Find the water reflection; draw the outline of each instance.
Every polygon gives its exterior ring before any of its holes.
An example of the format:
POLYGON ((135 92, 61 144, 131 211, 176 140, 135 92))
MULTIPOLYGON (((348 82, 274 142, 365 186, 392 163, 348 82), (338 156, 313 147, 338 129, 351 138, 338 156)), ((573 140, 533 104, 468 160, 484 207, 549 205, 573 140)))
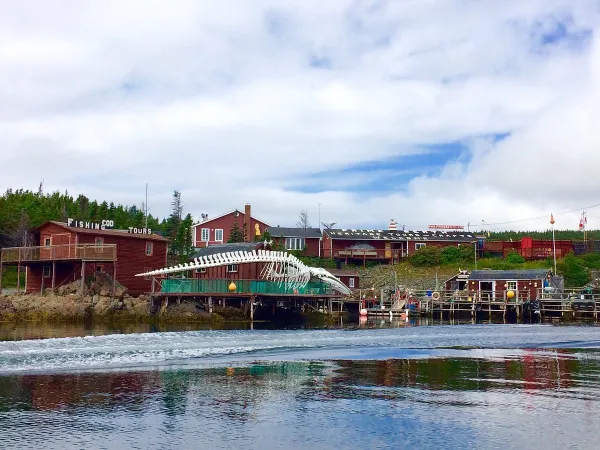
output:
POLYGON ((549 351, 530 350, 520 357, 495 355, 490 358, 445 358, 360 361, 255 363, 242 367, 218 367, 206 369, 9 376, 0 377, 0 448, 20 448, 82 446, 92 438, 95 446, 147 448, 285 448, 401 448, 405 447, 440 448, 527 446, 554 448, 569 446, 592 448, 595 444, 595 424, 599 423, 598 402, 600 395, 600 354, 596 351, 578 352, 571 350, 549 351), (567 422, 568 431, 556 433, 567 422))

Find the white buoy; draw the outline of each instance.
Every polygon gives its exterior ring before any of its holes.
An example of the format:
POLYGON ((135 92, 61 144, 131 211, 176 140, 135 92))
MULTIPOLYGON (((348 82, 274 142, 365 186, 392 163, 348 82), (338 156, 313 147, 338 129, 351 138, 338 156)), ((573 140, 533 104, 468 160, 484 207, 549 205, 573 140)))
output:
POLYGON ((362 308, 359 313, 362 316, 367 316, 367 309, 363 308, 362 308))

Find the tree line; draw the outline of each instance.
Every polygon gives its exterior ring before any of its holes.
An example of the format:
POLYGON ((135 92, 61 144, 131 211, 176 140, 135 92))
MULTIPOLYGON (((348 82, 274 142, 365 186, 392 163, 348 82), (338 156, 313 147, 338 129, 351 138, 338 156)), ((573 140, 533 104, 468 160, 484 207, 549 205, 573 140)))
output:
POLYGON ((146 206, 123 205, 112 202, 92 200, 82 194, 76 196, 70 195, 67 191, 44 194, 41 187, 37 192, 20 189, 15 190, 9 189, 0 197, 0 247, 34 245, 28 231, 48 221, 67 222, 68 218, 97 223, 103 220, 113 220, 116 229, 139 228, 147 228, 169 239, 169 256, 172 262, 186 260, 194 251, 191 229, 194 222, 190 213, 185 214, 180 191, 174 191, 172 199, 170 216, 160 219, 150 214, 146 214, 146 206))

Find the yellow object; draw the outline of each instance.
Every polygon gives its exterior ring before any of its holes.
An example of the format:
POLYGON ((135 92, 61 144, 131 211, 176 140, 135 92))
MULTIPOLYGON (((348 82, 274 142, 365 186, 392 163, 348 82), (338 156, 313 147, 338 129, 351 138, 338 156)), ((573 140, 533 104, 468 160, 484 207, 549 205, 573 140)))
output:
POLYGON ((233 282, 231 282, 228 287, 228 288, 230 292, 234 292, 237 288, 236 284, 233 282))
POLYGON ((472 302, 472 297, 468 297, 467 301, 468 299, 468 302, 472 302))
POLYGON ((256 236, 260 236, 261 232, 260 233, 260 228, 258 223, 256 223, 255 226, 255 234, 256 236))
POLYGON ((507 298, 511 299, 514 298, 515 294, 514 291, 510 290, 507 293, 507 298))

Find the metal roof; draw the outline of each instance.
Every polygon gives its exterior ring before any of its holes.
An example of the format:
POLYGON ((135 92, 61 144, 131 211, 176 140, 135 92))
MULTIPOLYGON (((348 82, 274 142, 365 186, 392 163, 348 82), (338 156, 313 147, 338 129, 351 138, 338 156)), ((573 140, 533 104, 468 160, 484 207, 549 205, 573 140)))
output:
POLYGON ((435 231, 378 230, 358 229, 328 229, 323 231, 333 239, 360 240, 378 240, 401 241, 439 241, 462 242, 475 242, 478 238, 472 233, 468 232, 446 231, 441 230, 435 231))
POLYGON ((264 242, 242 242, 238 243, 230 243, 210 245, 206 247, 202 248, 196 248, 196 251, 192 257, 193 258, 218 254, 228 252, 240 251, 245 252, 250 252, 264 246, 264 242))
POLYGON ((523 280, 539 280, 544 279, 551 270, 552 269, 528 269, 526 270, 477 270, 472 272, 469 277, 468 280, 484 281, 488 280, 492 281, 494 280, 509 281, 516 280, 514 281, 523 280))
POLYGON ((306 231, 304 228, 282 227, 269 227, 265 230, 273 237, 292 237, 321 238, 321 230, 318 228, 306 228, 306 231))

